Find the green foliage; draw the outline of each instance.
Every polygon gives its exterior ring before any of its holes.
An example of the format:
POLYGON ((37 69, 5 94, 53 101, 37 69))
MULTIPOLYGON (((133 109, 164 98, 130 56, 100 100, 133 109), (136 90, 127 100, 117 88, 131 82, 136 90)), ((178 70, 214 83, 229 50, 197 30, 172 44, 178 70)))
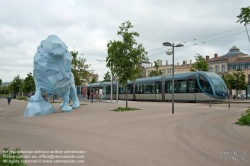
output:
POLYGON ((222 79, 223 79, 228 89, 232 89, 232 83, 231 83, 233 79, 234 81, 234 77, 233 74, 227 73, 222 75, 222 79))
POLYGON ((111 75, 109 71, 107 71, 107 72, 103 78, 104 79, 103 82, 110 82, 111 80, 111 75))
POLYGON ((0 87, 2 84, 2 80, 0 78, 0 87))
POLYGON ((241 69, 237 69, 237 72, 233 72, 234 79, 232 80, 231 81, 231 85, 232 89, 241 90, 247 89, 246 88, 246 86, 245 75, 241 69))
POLYGON ((97 82, 96 78, 94 77, 93 77, 90 82, 92 84, 97 82))
POLYGON ((239 118, 235 124, 238 124, 242 126, 245 125, 250 126, 250 107, 248 107, 248 109, 244 112, 242 113, 240 118, 239 118))
POLYGON ((119 112, 130 111, 141 110, 137 108, 132 108, 128 107, 128 108, 119 107, 116 109, 110 111, 112 111, 119 112))
POLYGON ((9 91, 8 86, 0 86, 0 94, 4 94, 5 95, 9 94, 9 91))
POLYGON ((244 23, 245 26, 250 23, 250 5, 249 7, 241 8, 241 13, 236 17, 238 18, 237 22, 244 23))
POLYGON ((75 83, 76 86, 80 86, 81 85, 87 81, 87 78, 90 72, 94 72, 88 70, 90 65, 85 63, 87 63, 87 62, 85 58, 77 57, 78 53, 78 52, 71 51, 70 54, 71 52, 72 58, 72 64, 71 71, 74 75, 74 79, 75 83))
POLYGON ((8 85, 9 91, 10 92, 11 92, 15 94, 18 94, 19 90, 20 90, 21 93, 22 85, 23 84, 21 79, 20 78, 18 74, 13 80, 9 86, 8 85))
MULTIPOLYGON (((105 65, 111 70, 111 74, 119 77, 119 81, 122 85, 126 85, 128 80, 134 80, 138 77, 140 76, 141 72, 140 62, 144 60, 147 60, 146 55, 147 53, 144 48, 142 44, 138 44, 134 38, 139 36, 139 33, 132 31, 128 31, 134 26, 128 21, 127 21, 120 26, 119 27, 120 29, 117 34, 122 36, 122 41, 115 41, 117 40, 112 41, 110 40, 107 45, 107 51, 108 55, 106 59, 107 64, 105 65)), ((126 108, 127 106, 127 89, 126 91, 126 108)))
POLYGON ((0 155, 0 165, 3 166, 26 166, 26 164, 24 164, 24 160, 23 155, 20 151, 22 149, 18 148, 12 150, 11 151, 8 147, 3 149, 3 153, 1 154, 0 155))
POLYGON ((149 77, 158 76, 163 74, 162 70, 159 69, 159 65, 155 62, 157 61, 154 61, 154 66, 155 70, 150 71, 150 74, 148 75, 149 77))
POLYGON ((31 72, 29 73, 28 73, 26 78, 25 78, 23 82, 22 91, 27 94, 28 93, 36 91, 35 90, 35 85, 34 78, 31 72))
POLYGON ((23 100, 27 101, 27 98, 25 97, 19 97, 18 100, 23 100))
POLYGON ((200 71, 207 71, 209 70, 208 66, 209 66, 206 60, 202 55, 198 54, 197 53, 197 57, 196 55, 195 58, 196 62, 192 64, 192 67, 190 69, 191 72, 200 71))
POLYGON ((242 90, 246 89, 245 75, 242 71, 241 69, 237 69, 237 72, 233 72, 233 74, 227 73, 222 75, 222 78, 226 84, 228 88, 229 89, 242 90))

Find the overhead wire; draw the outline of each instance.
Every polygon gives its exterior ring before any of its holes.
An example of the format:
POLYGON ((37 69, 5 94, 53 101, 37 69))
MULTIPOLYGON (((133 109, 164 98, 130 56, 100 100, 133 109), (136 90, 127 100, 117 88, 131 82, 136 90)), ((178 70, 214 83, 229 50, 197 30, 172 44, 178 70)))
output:
MULTIPOLYGON (((247 31, 242 31, 240 32, 239 32, 225 36, 224 36, 217 38, 205 41, 198 43, 197 43, 187 46, 176 48, 175 50, 183 49, 194 46, 207 43, 213 41, 217 40, 231 36, 246 32, 247 31)), ((217 33, 202 37, 201 37, 194 39, 183 42, 183 43, 187 43, 193 41, 198 41, 198 40, 214 36, 228 32, 244 28, 245 27, 238 27, 240 28, 236 28, 229 30, 217 33)), ((146 52, 149 52, 162 49, 167 47, 159 47, 161 48, 151 49, 153 50, 149 50, 146 52)), ((149 57, 159 55, 164 53, 166 52, 160 52, 162 53, 158 53, 151 55, 146 56, 149 57)), ((99 62, 93 65, 91 66, 94 66, 101 63, 102 62, 99 62)), ((107 67, 104 67, 96 69, 97 70, 104 68, 105 68, 107 67)))

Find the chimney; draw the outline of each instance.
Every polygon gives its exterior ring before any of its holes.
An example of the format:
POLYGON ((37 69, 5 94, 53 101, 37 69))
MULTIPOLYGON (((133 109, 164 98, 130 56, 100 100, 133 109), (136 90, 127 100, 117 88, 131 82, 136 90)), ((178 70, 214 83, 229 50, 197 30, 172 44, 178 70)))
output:
POLYGON ((185 60, 183 60, 183 65, 185 65, 185 60))
POLYGON ((216 54, 215 52, 214 57, 217 58, 218 56, 217 52, 216 54))
POLYGON ((168 65, 168 60, 166 60, 166 65, 168 65))
POLYGON ((209 60, 209 56, 207 54, 206 59, 206 61, 209 60))
POLYGON ((177 63, 177 66, 179 66, 179 63, 177 63))
POLYGON ((192 60, 190 60, 190 66, 192 64, 192 60))

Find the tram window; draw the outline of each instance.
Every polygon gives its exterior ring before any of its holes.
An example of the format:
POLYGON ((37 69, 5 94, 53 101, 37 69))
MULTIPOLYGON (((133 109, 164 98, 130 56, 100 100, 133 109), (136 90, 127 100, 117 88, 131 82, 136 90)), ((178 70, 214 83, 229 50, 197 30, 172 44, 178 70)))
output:
POLYGON ((126 93, 130 94, 133 94, 133 85, 132 84, 128 84, 127 86, 128 88, 128 92, 126 93))
POLYGON ((167 82, 167 93, 172 93, 172 82, 167 82))
POLYGON ((202 87, 204 90, 205 91, 210 94, 212 94, 212 90, 210 85, 209 82, 208 82, 204 80, 200 80, 200 83, 202 87))
POLYGON ((155 94, 155 84, 151 84, 151 93, 155 94))
POLYGON ((176 85, 176 93, 186 93, 186 81, 178 81, 176 85))
POLYGON ((195 80, 189 80, 188 83, 188 89, 189 93, 194 93, 195 88, 194 84, 195 86, 194 81, 195 80))
POLYGON ((155 83, 155 87, 157 95, 159 93, 161 93, 161 83, 155 83))
POLYGON ((119 94, 125 94, 126 92, 126 87, 123 86, 119 88, 119 94))
POLYGON ((146 94, 151 93, 151 84, 144 84, 144 93, 146 94))
POLYGON ((143 84, 136 84, 136 94, 142 94, 143 92, 143 84))
POLYGON ((113 94, 116 94, 116 89, 117 89, 116 85, 113 85, 113 94))
POLYGON ((195 93, 202 93, 202 92, 199 87, 196 79, 195 80, 195 93))

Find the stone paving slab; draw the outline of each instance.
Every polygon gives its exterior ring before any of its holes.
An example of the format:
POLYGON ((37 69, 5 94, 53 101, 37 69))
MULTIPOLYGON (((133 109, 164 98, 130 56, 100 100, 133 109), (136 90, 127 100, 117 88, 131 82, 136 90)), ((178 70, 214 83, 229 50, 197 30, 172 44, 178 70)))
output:
MULTIPOLYGON (((248 107, 249 103, 232 103, 229 110, 227 103, 215 104, 210 108, 208 103, 175 103, 175 114, 173 115, 171 110, 172 106, 172 102, 141 102, 129 101, 127 106, 139 108, 142 110, 123 112, 115 112, 109 111, 119 106, 124 107, 126 101, 112 102, 97 102, 91 103, 87 101, 81 101, 81 108, 74 110, 69 113, 62 113, 59 107, 59 103, 53 103, 55 110, 54 114, 41 117, 22 117, 23 113, 27 104, 27 101, 12 100, 10 107, 5 99, 0 99, 0 149, 7 147, 13 148, 19 147, 26 152, 38 152, 33 160, 39 159, 40 163, 27 165, 63 165, 54 163, 46 164, 41 163, 50 161, 54 162, 64 160, 61 158, 38 158, 53 153, 61 156, 60 152, 72 151, 68 154, 76 155, 76 152, 82 152, 80 157, 84 157, 84 163, 80 164, 62 164, 66 165, 107 166, 164 166, 168 165, 175 166, 226 166, 236 165, 245 166, 250 165, 250 128, 246 126, 239 126, 234 124, 244 110, 248 107), (237 156, 230 156, 227 154, 237 154, 237 156)), ((31 160, 28 155, 26 160, 31 160)), ((83 158, 78 158, 78 161, 83 160, 83 158)))

